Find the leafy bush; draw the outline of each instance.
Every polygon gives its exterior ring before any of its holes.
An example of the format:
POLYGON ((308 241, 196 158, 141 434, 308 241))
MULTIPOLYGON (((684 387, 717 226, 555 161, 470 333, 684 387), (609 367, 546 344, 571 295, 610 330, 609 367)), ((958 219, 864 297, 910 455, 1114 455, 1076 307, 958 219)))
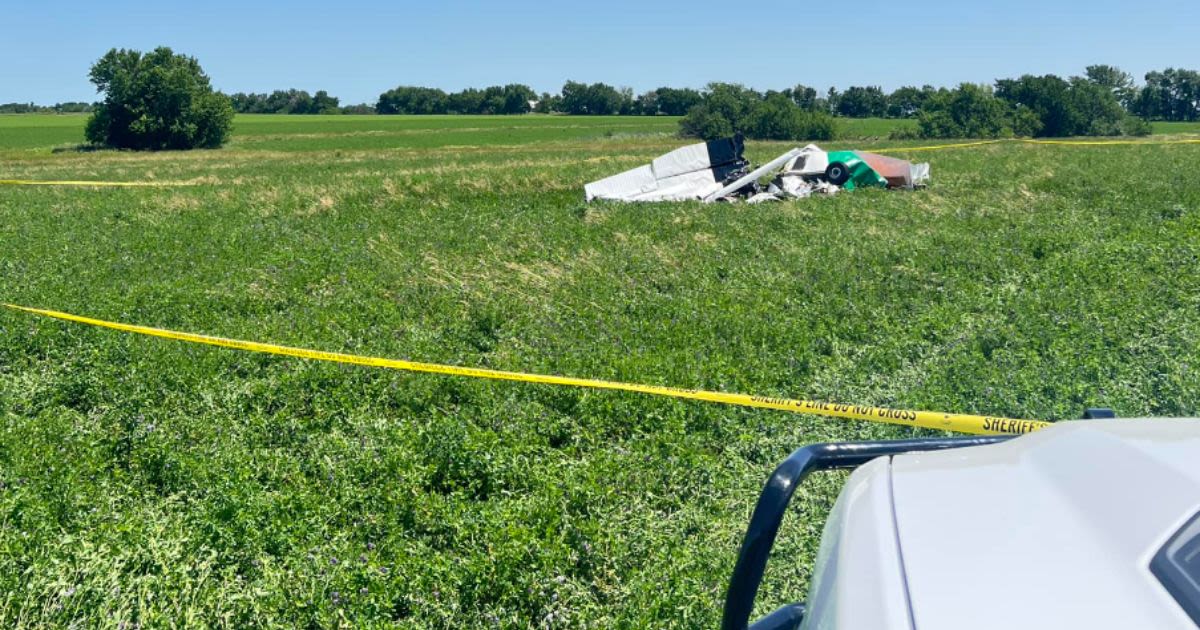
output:
POLYGON ((215 148, 221 146, 230 134, 234 112, 227 96, 213 91, 210 81, 195 58, 175 53, 168 47, 160 47, 147 54, 134 50, 112 49, 91 67, 90 79, 105 96, 104 101, 98 104, 85 129, 86 138, 91 142, 117 148, 144 150, 215 148))
POLYGON ((703 102, 692 108, 680 122, 681 135, 709 140, 732 135, 739 132, 752 139, 775 140, 828 140, 834 137, 835 129, 832 117, 822 112, 806 111, 797 104, 790 93, 773 93, 765 98, 757 92, 736 84, 713 83, 708 86, 703 94, 703 102))
POLYGON ((1144 119, 1133 115, 1126 115, 1121 122, 1120 135, 1135 136, 1149 136, 1152 132, 1152 125, 1144 119))
POLYGON ((689 112, 680 122, 680 134, 686 137, 693 137, 708 140, 731 136, 735 133, 733 123, 719 112, 706 105, 702 104, 694 107, 689 112))

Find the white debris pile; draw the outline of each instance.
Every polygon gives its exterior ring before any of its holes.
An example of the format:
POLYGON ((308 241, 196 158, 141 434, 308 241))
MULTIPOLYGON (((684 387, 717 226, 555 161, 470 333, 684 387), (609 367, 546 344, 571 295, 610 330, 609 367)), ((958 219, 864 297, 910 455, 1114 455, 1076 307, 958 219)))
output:
POLYGON ((839 190, 867 186, 910 189, 923 185, 929 177, 929 166, 863 151, 843 151, 827 152, 813 144, 791 150, 754 170, 743 157, 744 143, 740 136, 682 147, 659 157, 650 163, 585 185, 586 200, 604 199, 626 201, 671 201, 700 200, 705 202, 745 200, 749 203, 807 197, 814 194, 834 194, 839 190), (764 187, 759 181, 774 173, 775 177, 764 187))

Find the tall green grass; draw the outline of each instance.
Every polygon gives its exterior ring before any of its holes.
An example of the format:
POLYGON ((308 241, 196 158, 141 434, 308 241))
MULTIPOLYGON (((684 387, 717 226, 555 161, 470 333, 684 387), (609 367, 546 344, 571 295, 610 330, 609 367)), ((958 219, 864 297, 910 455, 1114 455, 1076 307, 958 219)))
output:
MULTIPOLYGON (((1124 416, 1195 414, 1200 406, 1200 185, 1189 176, 1200 147, 1065 147, 1002 145, 919 154, 934 164, 931 186, 916 192, 865 191, 774 205, 583 204, 583 183, 640 164, 681 143, 666 130, 621 131, 626 120, 595 121, 585 136, 558 116, 504 132, 454 118, 419 143, 383 123, 273 120, 244 124, 227 150, 165 154, 13 152, 0 160, 4 177, 40 179, 192 179, 202 185, 173 189, 0 188, 0 300, 144 324, 363 354, 730 391, 1058 420, 1076 418, 1085 406, 1108 405, 1124 416), (349 142, 337 129, 380 135, 378 143, 349 142)), ((801 443, 913 435, 901 428, 636 396, 343 367, 144 339, 2 311, 0 332, 0 626, 162 626, 713 627, 751 505, 772 466, 801 443)), ((841 480, 831 475, 802 488, 768 571, 758 611, 803 597, 823 518, 841 480)), ((775 157, 789 145, 752 142, 752 159, 775 157)))

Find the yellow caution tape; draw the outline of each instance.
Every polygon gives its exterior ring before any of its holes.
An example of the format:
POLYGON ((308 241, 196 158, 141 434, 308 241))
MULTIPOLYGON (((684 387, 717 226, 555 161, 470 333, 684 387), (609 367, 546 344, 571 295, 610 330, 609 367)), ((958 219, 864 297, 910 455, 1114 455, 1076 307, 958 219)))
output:
POLYGON ((972 147, 1001 143, 1013 142, 1040 145, 1089 146, 1135 146, 1139 145, 1152 146, 1191 144, 1200 144, 1200 138, 1195 138, 1168 140, 1042 140, 1023 138, 1011 138, 1007 139, 996 139, 983 141, 912 147, 890 147, 871 150, 877 153, 933 151, 939 150, 972 147))
POLYGON ((31 186, 72 186, 95 187, 163 187, 194 186, 196 182, 124 182, 80 180, 32 180, 0 179, 0 185, 31 186))
POLYGON ((1019 139, 1020 142, 1031 144, 1077 146, 1101 146, 1122 145, 1126 146, 1143 145, 1154 146, 1184 144, 1200 144, 1200 139, 1193 138, 1191 139, 1161 140, 1051 140, 1019 139))
POLYGON ((882 153, 890 151, 903 151, 907 152, 930 151, 948 149, 980 146, 1000 143, 1006 141, 1002 139, 994 139, 994 140, 936 145, 912 147, 890 147, 883 149, 875 149, 871 151, 882 153))
POLYGON ((211 336, 101 320, 50 310, 5 304, 8 308, 53 318, 138 334, 254 352, 347 364, 468 377, 632 392, 683 399, 704 401, 738 406, 778 410, 973 434, 1024 434, 1048 427, 1048 422, 998 417, 909 410, 727 393, 591 379, 544 375, 490 369, 474 368, 345 354, 211 336))

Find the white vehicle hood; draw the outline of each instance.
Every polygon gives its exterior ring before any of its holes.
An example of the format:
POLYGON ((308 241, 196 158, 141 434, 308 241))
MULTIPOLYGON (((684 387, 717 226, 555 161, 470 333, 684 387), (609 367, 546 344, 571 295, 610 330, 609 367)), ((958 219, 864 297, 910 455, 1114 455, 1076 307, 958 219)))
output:
POLYGON ((893 498, 900 551, 915 629, 922 630, 1041 628, 1197 628, 1149 570, 1149 561, 1166 540, 1200 509, 1200 420, 1093 421, 1065 422, 1040 432, 992 446, 895 456, 892 461, 893 498))

